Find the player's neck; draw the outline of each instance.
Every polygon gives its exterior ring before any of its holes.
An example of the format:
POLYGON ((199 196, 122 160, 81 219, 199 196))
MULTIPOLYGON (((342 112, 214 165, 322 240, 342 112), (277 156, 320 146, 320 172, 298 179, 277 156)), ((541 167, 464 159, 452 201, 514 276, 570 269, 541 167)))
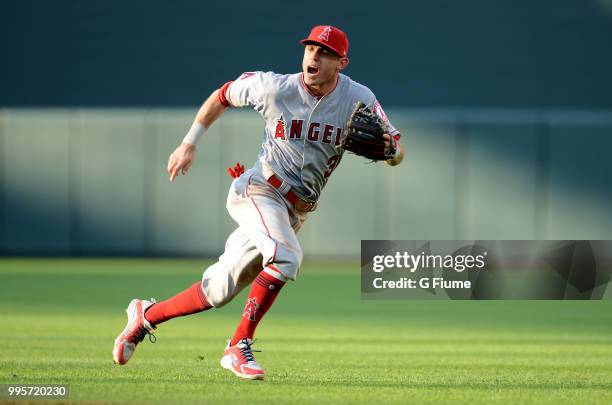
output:
POLYGON ((333 79, 328 82, 313 86, 311 85, 307 85, 307 86, 311 92, 319 97, 322 97, 328 94, 335 89, 338 79, 339 81, 339 77, 337 74, 333 79))

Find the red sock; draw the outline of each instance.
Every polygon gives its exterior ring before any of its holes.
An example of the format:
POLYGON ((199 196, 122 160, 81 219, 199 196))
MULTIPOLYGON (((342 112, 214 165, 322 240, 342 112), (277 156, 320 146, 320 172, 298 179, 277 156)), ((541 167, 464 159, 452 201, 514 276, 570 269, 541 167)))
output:
POLYGON ((272 305, 284 283, 266 272, 262 270, 252 284, 251 288, 241 321, 230 343, 233 346, 240 340, 247 338, 252 339, 256 328, 259 322, 272 305))
POLYGON ((189 288, 166 300, 155 304, 148 308, 145 314, 145 318, 153 325, 159 324, 173 318, 201 312, 212 307, 205 297, 202 288, 202 284, 200 280, 189 288))

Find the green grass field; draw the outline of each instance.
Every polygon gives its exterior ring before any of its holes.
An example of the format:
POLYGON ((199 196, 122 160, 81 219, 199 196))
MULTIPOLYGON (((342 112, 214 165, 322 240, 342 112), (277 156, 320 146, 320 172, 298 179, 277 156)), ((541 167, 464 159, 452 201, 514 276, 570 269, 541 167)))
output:
POLYGON ((0 383, 57 383, 70 384, 70 401, 144 403, 449 403, 612 403, 612 301, 573 302, 525 301, 361 301, 358 264, 305 264, 298 281, 287 285, 258 329, 256 348, 263 350, 256 357, 266 370, 266 381, 242 381, 217 365, 227 338, 231 336, 240 317, 245 293, 223 308, 160 324, 155 345, 145 340, 127 366, 113 366, 111 352, 114 338, 125 325, 125 308, 132 297, 164 299, 199 279, 206 262, 187 260, 62 260, 4 259, 0 261, 0 383))

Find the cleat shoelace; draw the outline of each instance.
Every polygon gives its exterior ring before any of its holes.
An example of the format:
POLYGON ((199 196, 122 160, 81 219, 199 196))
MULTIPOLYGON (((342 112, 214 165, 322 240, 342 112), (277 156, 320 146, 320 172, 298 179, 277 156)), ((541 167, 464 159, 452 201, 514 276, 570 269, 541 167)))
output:
POLYGON ((154 334, 150 333, 145 327, 142 327, 140 331, 136 334, 135 338, 137 342, 142 342, 147 334, 149 335, 149 339, 151 343, 155 343, 156 342, 156 338, 154 334))
MULTIPOLYGON (((148 333, 150 343, 154 343, 156 342, 156 338, 154 334, 149 331, 146 327, 142 326, 138 333, 135 336, 136 342, 141 343, 144 339, 144 338, 148 333)), ((150 298, 149 302, 150 301, 153 305, 157 302, 154 298, 150 298)))
POLYGON ((254 352, 261 352, 261 350, 253 350, 251 346, 255 341, 250 342, 246 340, 243 340, 242 343, 244 346, 239 348, 242 355, 246 360, 248 362, 254 362, 255 360, 253 353, 254 352))

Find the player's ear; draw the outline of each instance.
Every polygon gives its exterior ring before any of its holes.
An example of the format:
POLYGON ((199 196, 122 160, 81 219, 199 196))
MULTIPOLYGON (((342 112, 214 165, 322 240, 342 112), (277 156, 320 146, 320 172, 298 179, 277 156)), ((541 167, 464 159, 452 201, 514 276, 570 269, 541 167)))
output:
POLYGON ((344 57, 340 59, 340 63, 339 68, 341 70, 345 69, 348 65, 349 63, 349 59, 346 57, 344 57))

